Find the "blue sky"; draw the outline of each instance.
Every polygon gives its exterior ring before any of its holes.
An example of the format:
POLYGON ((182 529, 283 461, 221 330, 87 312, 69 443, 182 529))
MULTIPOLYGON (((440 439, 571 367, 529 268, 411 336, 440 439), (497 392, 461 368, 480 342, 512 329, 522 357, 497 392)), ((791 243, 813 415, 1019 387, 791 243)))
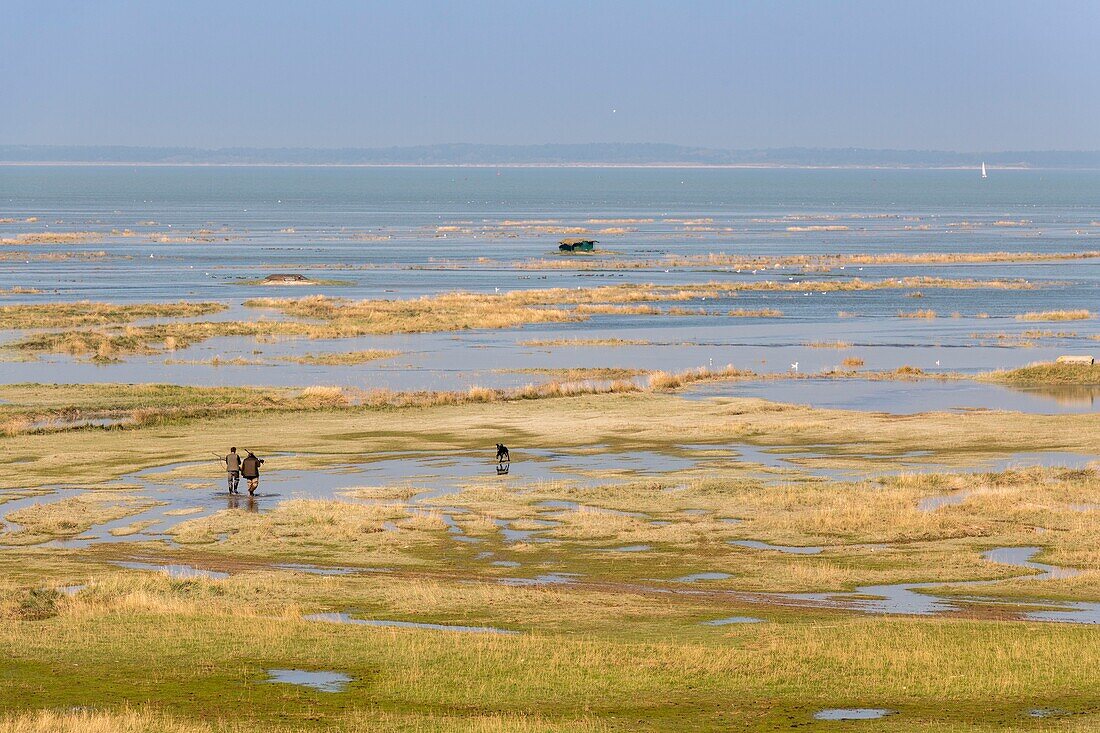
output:
POLYGON ((363 147, 436 143, 662 142, 719 147, 845 146, 969 150, 1026 149, 1100 149, 1100 2, 598 2, 484 2, 368 2, 248 0, 126 1, 0 0, 0 144, 125 144, 129 145, 363 147))

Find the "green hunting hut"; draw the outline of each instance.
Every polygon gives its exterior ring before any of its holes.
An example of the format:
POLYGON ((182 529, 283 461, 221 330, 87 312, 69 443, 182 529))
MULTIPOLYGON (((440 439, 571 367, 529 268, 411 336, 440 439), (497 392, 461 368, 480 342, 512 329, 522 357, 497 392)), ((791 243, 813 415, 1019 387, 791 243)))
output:
POLYGON ((563 252, 589 252, 593 251, 598 241, 595 240, 570 238, 561 240, 559 244, 559 250, 563 252))

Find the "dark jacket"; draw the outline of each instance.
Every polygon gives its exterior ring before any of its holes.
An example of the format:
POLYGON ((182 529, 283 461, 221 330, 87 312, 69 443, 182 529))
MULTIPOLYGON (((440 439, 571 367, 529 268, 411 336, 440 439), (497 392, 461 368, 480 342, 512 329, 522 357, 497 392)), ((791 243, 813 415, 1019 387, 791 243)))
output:
POLYGON ((239 471, 241 467, 241 459, 239 454, 230 452, 225 458, 227 469, 227 471, 234 472, 239 471))
POLYGON ((250 453, 241 463, 241 474, 243 478, 250 479, 259 477, 259 468, 264 459, 260 459, 250 453))

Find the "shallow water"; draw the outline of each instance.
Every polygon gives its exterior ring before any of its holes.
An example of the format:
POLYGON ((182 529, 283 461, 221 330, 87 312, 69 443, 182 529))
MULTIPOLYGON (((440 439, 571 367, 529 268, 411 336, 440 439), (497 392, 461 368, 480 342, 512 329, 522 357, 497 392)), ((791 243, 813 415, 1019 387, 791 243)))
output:
POLYGON ((729 574, 721 572, 700 572, 678 577, 673 579, 675 582, 692 583, 711 580, 721 580, 733 577, 729 574))
POLYGON ((353 681, 351 677, 343 673, 327 671, 310 671, 294 669, 270 669, 266 671, 270 678, 266 681, 272 683, 283 683, 308 687, 319 691, 333 693, 343 692, 349 683, 353 681))
MULTIPOLYGON (((271 454, 257 496, 230 495, 220 489, 225 475, 216 461, 186 462, 144 469, 118 479, 126 494, 156 505, 122 518, 95 526, 77 536, 52 540, 46 546, 73 549, 100 543, 158 541, 174 545, 170 531, 178 524, 224 510, 269 511, 283 501, 298 498, 372 502, 349 497, 348 492, 363 486, 409 486, 419 489, 406 504, 437 510, 455 540, 475 545, 484 539, 467 536, 453 516, 464 512, 439 501, 472 483, 559 480, 582 486, 612 483, 638 476, 658 476, 703 466, 746 462, 840 481, 916 470, 995 471, 1039 465, 1082 468, 1093 462, 1095 456, 1058 451, 1016 453, 1000 458, 976 458, 970 466, 944 466, 924 451, 895 456, 855 456, 869 461, 892 460, 897 468, 841 469, 821 465, 817 462, 830 459, 835 446, 819 446, 820 451, 740 444, 732 446, 688 445, 680 447, 696 455, 692 457, 649 451, 579 453, 562 449, 514 450, 513 472, 496 476, 492 458, 476 454, 407 452, 378 455, 374 460, 310 469, 277 469, 278 459, 288 454, 271 454), (141 522, 150 525, 126 534, 111 534, 141 522), (605 465, 608 476, 599 477, 600 464, 605 465)), ((83 489, 58 487, 0 504, 1 544, 5 533, 18 531, 19 526, 2 518, 21 508, 51 502, 83 493, 83 489)), ((535 529, 514 529, 509 522, 497 522, 505 542, 553 542, 540 534, 558 523, 544 518, 535 529)), ((585 510, 648 519, 643 513, 584 506, 576 502, 553 500, 536 505, 543 510, 585 510)), ((789 548, 745 539, 742 546, 808 554, 820 553, 820 548, 789 548)), ((955 493, 949 497, 928 497, 919 506, 930 509, 963 500, 955 493)), ((689 509, 681 512, 690 517, 705 511, 689 509)), ((394 523, 388 522, 388 531, 400 531, 394 523)))
MULTIPOLYGON (((439 499, 455 493, 472 482, 567 481, 583 486, 615 481, 593 476, 602 455, 611 471, 625 479, 637 475, 655 475, 695 465, 693 460, 651 451, 586 455, 563 450, 541 449, 513 452, 513 471, 507 475, 496 475, 491 457, 465 453, 426 453, 412 452, 384 454, 372 460, 307 470, 274 468, 283 454, 270 454, 257 496, 227 494, 222 488, 225 474, 216 460, 177 463, 141 470, 119 478, 128 495, 158 502, 157 506, 92 528, 78 536, 53 540, 47 546, 74 549, 96 544, 155 540, 175 544, 168 531, 181 522, 202 518, 222 510, 269 511, 283 501, 296 498, 355 500, 346 492, 363 486, 410 486, 420 489, 407 504, 440 509, 456 541, 479 544, 483 539, 466 536, 452 517, 464 510, 439 505, 439 499), (110 531, 148 520, 150 526, 130 534, 114 535, 110 531), (198 509, 185 515, 174 515, 170 512, 198 509)), ((0 503, 0 545, 4 533, 18 531, 19 526, 2 518, 19 509, 80 494, 86 490, 59 487, 31 496, 0 503)), ((507 542, 548 542, 536 535, 543 530, 518 530, 505 526, 500 529, 507 542)), ((543 529, 557 525, 552 520, 541 520, 543 529)), ((580 505, 565 502, 561 508, 576 508, 580 505)))
POLYGON ((553 585, 565 585, 575 583, 580 576, 574 573, 547 573, 528 578, 521 578, 517 577, 503 578, 498 581, 502 585, 523 587, 524 586, 553 585))
POLYGON ((743 461, 787 472, 797 471, 807 475, 835 481, 847 481, 906 473, 956 472, 983 473, 1039 467, 1080 469, 1089 467, 1097 462, 1096 456, 1068 451, 1021 451, 1002 455, 944 456, 944 460, 936 460, 936 454, 929 451, 915 451, 899 454, 876 454, 841 452, 842 446, 829 445, 810 447, 759 446, 747 444, 731 445, 743 461), (856 467, 834 467, 827 464, 832 461, 852 460, 859 460, 871 465, 856 467))
POLYGON ((1035 708, 1027 710, 1028 717, 1039 718, 1046 718, 1063 716, 1070 714, 1069 712, 1064 710, 1051 708, 1035 708))
POLYGON ((722 626, 736 624, 747 624, 764 622, 764 619, 747 616, 733 616, 724 618, 706 621, 702 622, 703 625, 714 626, 722 626))
POLYGON ((282 563, 271 566, 278 569, 287 570, 315 575, 330 576, 351 575, 369 571, 379 572, 379 569, 367 569, 344 567, 323 567, 314 565, 290 563, 282 563))
POLYGON ((889 709, 874 708, 852 708, 848 709, 826 709, 816 712, 813 717, 818 720, 836 721, 853 720, 869 720, 882 718, 893 713, 889 709))
POLYGON ((820 546, 788 546, 776 545, 760 541, 752 540, 731 540, 729 544, 747 548, 774 551, 789 554, 815 555, 823 552, 825 548, 820 546))
MULTIPOLYGON (((874 614, 929 615, 958 611, 964 605, 981 605, 1010 606, 1018 610, 1020 618, 1027 620, 1091 624, 1100 624, 1100 603, 1025 599, 1002 600, 975 596, 962 597, 936 596, 930 589, 943 585, 974 587, 985 586, 1001 582, 997 580, 905 583, 856 587, 854 592, 826 593, 776 594, 777 598, 793 600, 805 605, 852 610, 874 614), (1036 605, 1042 609, 1031 610, 1036 605)), ((1035 562, 1031 559, 1043 549, 1038 547, 1002 547, 983 552, 982 557, 991 562, 1036 570, 1040 573, 1031 576, 1035 581, 1071 577, 1080 571, 1035 562)))
POLYGON ((111 564, 128 569, 156 571, 164 573, 174 579, 192 579, 196 578, 217 579, 225 579, 231 576, 226 572, 204 569, 182 564, 162 564, 134 561, 111 561, 111 564))
MULTIPOLYGON (((23 287, 42 291, 5 296, 5 302, 215 300, 232 306, 210 320, 279 316, 239 306, 247 297, 322 295, 356 298, 407 298, 459 289, 487 293, 515 289, 636 283, 773 282, 891 278, 924 274, 953 278, 1022 278, 1038 286, 1031 290, 957 290, 928 288, 863 291, 750 291, 691 304, 722 316, 595 316, 583 323, 535 325, 517 329, 324 341, 215 339, 169 354, 135 357, 105 367, 64 357, 0 364, 0 381, 107 382, 168 382, 180 384, 346 385, 400 389, 463 389, 472 385, 514 386, 543 378, 499 370, 547 367, 636 366, 673 370, 730 363, 764 372, 834 368, 845 356, 858 355, 872 369, 912 366, 968 371, 1017 366, 1063 353, 1088 353, 1100 328, 1096 320, 1049 326, 1015 321, 1021 311, 1080 307, 1100 297, 1100 260, 936 265, 855 265, 819 272, 773 263, 751 270, 706 263, 597 271, 514 269, 518 262, 547 257, 561 263, 555 243, 565 229, 584 227, 618 263, 721 252, 766 258, 812 253, 1004 251, 1066 252, 1096 249, 1093 203, 1100 194, 1100 173, 1079 171, 1006 171, 978 187, 970 171, 858 171, 606 169, 359 169, 7 166, 0 177, 1 237, 60 231, 92 232, 93 242, 17 246, 28 253, 0 271, 0 290, 23 287), (277 361, 287 355, 368 348, 398 349, 401 357, 357 366, 304 365, 277 361), (644 338, 652 345, 617 348, 522 346, 521 339, 644 338), (272 272, 297 272, 347 284, 258 288, 241 281, 272 272), (1038 328, 1054 331, 1027 348, 1008 348, 991 334, 1018 335, 1038 328), (731 309, 779 308, 783 318, 727 318, 731 309), (215 358, 263 359, 263 365, 166 364, 215 358), (921 308, 938 311, 935 320, 901 319, 896 314, 921 308), (809 342, 846 340, 849 350, 810 348, 809 342), (102 252, 94 259, 39 259, 102 252)), ((841 395, 814 398, 864 409, 906 411, 928 405, 1069 411, 1096 409, 1096 391, 1043 398, 929 385, 920 401, 895 388, 859 383, 841 395)), ((800 387, 771 384, 758 389, 779 392, 800 387)))
POLYGON ((816 379, 778 380, 706 384, 693 387, 683 394, 689 398, 732 397, 750 397, 827 409, 859 410, 906 414, 934 411, 960 411, 977 409, 1000 410, 1045 414, 1088 413, 1100 410, 1100 387, 1094 392, 1090 389, 1021 389, 968 380, 952 381, 921 380, 913 381, 820 378, 816 379))

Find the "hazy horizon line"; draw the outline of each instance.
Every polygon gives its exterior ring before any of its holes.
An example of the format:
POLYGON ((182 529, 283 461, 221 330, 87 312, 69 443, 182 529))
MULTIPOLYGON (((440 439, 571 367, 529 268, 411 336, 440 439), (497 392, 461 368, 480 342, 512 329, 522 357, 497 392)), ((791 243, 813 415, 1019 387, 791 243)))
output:
POLYGON ((491 148, 500 149, 613 147, 622 148, 668 148, 701 151, 729 152, 842 151, 926 153, 962 155, 1035 153, 1084 154, 1100 153, 1100 148, 1015 148, 975 150, 923 147, 879 147, 855 145, 837 146, 803 145, 782 145, 763 147, 726 147, 683 143, 590 141, 586 142, 482 143, 458 141, 384 145, 354 145, 322 146, 298 145, 245 145, 239 144, 217 145, 93 143, 0 143, 0 150, 20 148, 33 149, 113 149, 161 151, 174 150, 217 152, 240 150, 257 151, 313 151, 317 152, 410 150, 440 148, 491 148))
POLYGON ((377 167, 423 166, 450 167, 602 167, 799 168, 903 168, 966 169, 983 163, 995 168, 1044 169, 1100 169, 1100 150, 1015 150, 966 152, 930 149, 793 147, 730 149, 659 143, 553 143, 529 144, 441 143, 437 144, 377 147, 260 147, 234 146, 211 148, 179 146, 105 145, 22 145, 0 144, 0 163, 8 165, 162 165, 229 166, 233 165, 377 167))

